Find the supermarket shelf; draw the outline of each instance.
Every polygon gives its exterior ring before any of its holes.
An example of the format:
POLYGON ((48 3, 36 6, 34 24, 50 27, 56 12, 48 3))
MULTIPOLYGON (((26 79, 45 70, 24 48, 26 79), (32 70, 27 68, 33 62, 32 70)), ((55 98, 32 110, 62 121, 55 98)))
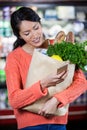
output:
POLYGON ((87 105, 80 105, 76 106, 71 106, 69 109, 69 120, 87 120, 87 105))
POLYGON ((2 109, 4 110, 0 110, 0 126, 5 125, 17 124, 16 123, 16 121, 13 110, 11 109, 2 109))
MULTIPOLYGON (((87 120, 87 105, 82 105, 80 106, 71 106, 69 110, 69 121, 76 120, 87 120)), ((5 110, 0 110, 0 126, 5 124, 6 125, 16 124, 17 123, 15 118, 14 113, 12 109, 3 109, 5 110)))
POLYGON ((69 6, 71 5, 78 6, 76 5, 86 6, 87 5, 87 1, 85 0, 79 0, 81 1, 75 0, 69 0, 71 1, 67 0, 65 1, 61 0, 57 0, 51 1, 53 0, 47 1, 48 0, 39 1, 41 0, 34 1, 32 0, 31 2, 27 0, 25 2, 24 0, 20 1, 11 1, 9 0, 7 1, 3 2, 5 1, 0 1, 0 5, 1 7, 5 6, 9 6, 7 5, 12 6, 19 6, 17 5, 24 6, 33 6, 31 5, 35 6, 34 5, 38 7, 48 7, 58 5, 64 5, 65 7, 65 5, 69 6))

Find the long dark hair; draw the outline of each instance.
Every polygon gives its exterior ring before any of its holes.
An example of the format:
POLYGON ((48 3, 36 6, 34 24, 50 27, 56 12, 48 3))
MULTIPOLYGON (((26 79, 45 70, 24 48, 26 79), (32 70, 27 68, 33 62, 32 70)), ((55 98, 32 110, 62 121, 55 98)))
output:
POLYGON ((20 8, 11 14, 11 21, 10 21, 12 29, 14 34, 17 38, 17 39, 14 44, 13 47, 13 49, 15 49, 20 46, 22 46, 26 43, 25 42, 24 40, 20 38, 19 31, 20 31, 19 28, 20 23, 24 20, 26 20, 34 22, 39 22, 40 24, 40 18, 36 12, 30 8, 28 7, 22 7, 20 8))

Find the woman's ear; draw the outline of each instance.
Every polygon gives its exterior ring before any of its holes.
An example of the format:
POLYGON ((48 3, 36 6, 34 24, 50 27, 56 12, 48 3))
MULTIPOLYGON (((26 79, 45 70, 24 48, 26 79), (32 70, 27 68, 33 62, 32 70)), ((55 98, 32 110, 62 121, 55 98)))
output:
POLYGON ((20 35, 19 38, 19 39, 23 39, 20 35))

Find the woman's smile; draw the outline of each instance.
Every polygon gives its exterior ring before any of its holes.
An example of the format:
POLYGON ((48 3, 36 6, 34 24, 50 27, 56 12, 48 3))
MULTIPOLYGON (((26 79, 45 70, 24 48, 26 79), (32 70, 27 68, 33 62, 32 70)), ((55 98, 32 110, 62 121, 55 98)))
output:
POLYGON ((40 37, 36 37, 38 38, 34 38, 32 41, 32 42, 37 43, 41 42, 40 41, 40 37))

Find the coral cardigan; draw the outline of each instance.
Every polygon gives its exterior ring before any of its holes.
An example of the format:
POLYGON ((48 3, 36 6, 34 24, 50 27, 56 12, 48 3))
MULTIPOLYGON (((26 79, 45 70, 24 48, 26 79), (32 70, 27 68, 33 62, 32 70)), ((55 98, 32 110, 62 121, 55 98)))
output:
MULTIPOLYGON (((43 124, 66 124, 67 122, 68 113, 65 114, 67 115, 61 116, 54 116, 53 118, 49 119, 46 118, 40 115, 32 113, 28 111, 22 110, 21 108, 34 102, 38 99, 46 95, 47 93, 47 89, 45 89, 42 93, 40 86, 40 81, 37 82, 30 87, 25 89, 24 87, 26 80, 28 69, 30 65, 32 56, 26 52, 20 47, 18 47, 18 48, 8 54, 6 61, 6 69, 5 67, 6 74, 6 79, 8 94, 9 102, 14 111, 15 116, 17 121, 18 127, 18 129, 23 128, 29 126, 31 126, 43 124)), ((83 73, 81 70, 77 70, 79 71, 76 71, 74 76, 73 83, 65 90, 55 95, 54 96, 61 102, 60 107, 66 105, 66 104, 71 102, 74 100, 84 92, 87 90, 87 82, 83 73)), ((38 72, 37 73, 38 75, 38 72)))

